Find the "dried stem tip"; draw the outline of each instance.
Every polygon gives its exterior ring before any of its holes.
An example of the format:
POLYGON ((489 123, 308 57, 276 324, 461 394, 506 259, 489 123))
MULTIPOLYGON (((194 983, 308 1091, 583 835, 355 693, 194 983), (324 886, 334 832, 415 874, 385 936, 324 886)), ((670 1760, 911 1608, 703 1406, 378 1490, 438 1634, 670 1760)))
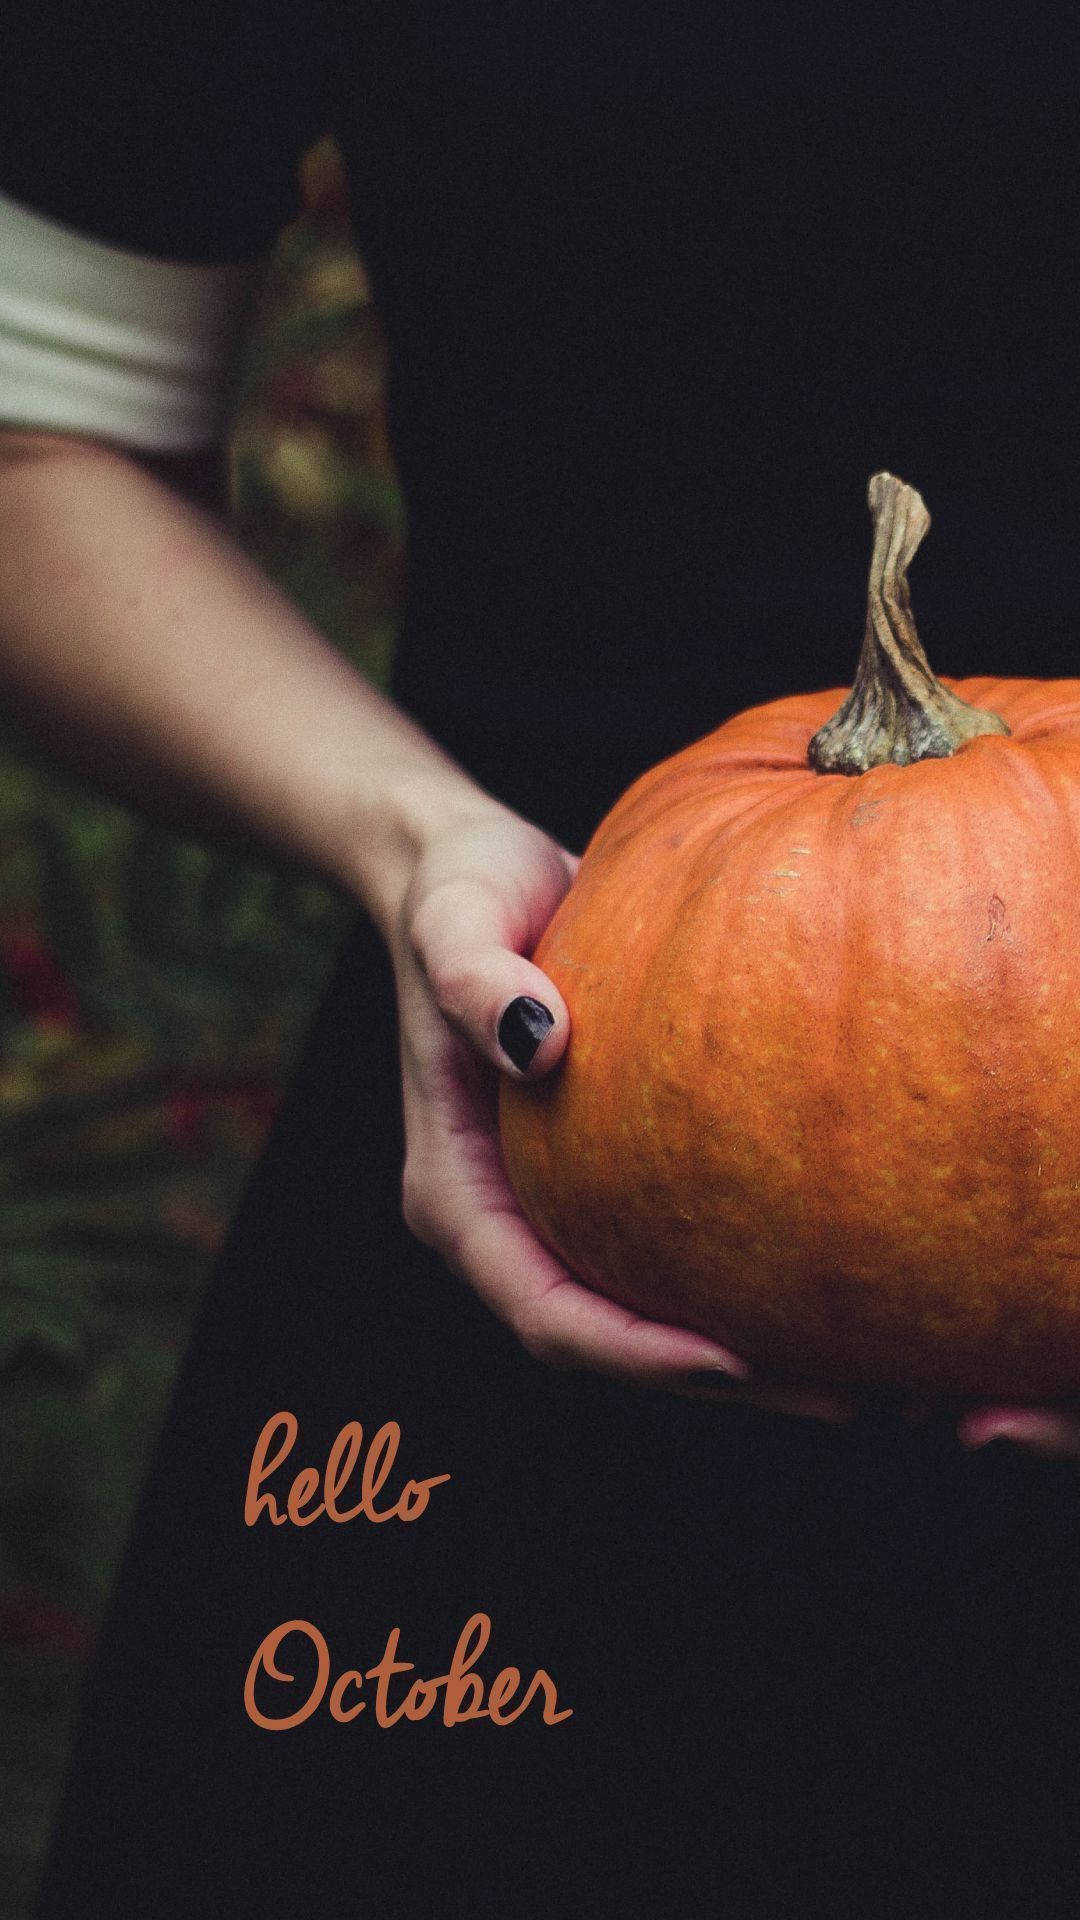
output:
POLYGON ((859 774, 885 762, 904 765, 928 758, 950 757, 961 744, 980 734, 1007 734, 1010 730, 997 715, 966 703, 936 680, 921 646, 911 612, 907 568, 931 522, 920 493, 887 472, 878 472, 869 481, 868 498, 874 524, 865 635, 852 691, 834 716, 811 738, 809 764, 819 772, 859 774))

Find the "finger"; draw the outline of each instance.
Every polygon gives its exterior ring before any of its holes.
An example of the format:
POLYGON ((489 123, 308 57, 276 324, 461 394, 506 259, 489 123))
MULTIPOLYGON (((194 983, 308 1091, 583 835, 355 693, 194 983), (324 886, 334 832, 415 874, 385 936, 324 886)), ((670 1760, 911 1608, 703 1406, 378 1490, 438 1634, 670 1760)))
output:
POLYGON ((404 1047, 403 1093, 407 1144, 404 1190, 406 1221, 417 1237, 435 1249, 536 1357, 554 1366, 588 1368, 649 1384, 668 1385, 697 1370, 742 1378, 748 1369, 730 1350, 694 1332, 648 1320, 587 1290, 535 1236, 519 1209, 505 1173, 495 1129, 495 1078, 462 1042, 448 1035, 418 982, 405 988, 409 1042, 404 1047))
POLYGON ((998 1439, 1006 1439, 1044 1457, 1080 1459, 1080 1418, 1060 1410, 1023 1407, 993 1406, 979 1409, 963 1418, 957 1429, 960 1443, 970 1449, 976 1449, 998 1439))
POLYGON ((745 1363, 729 1349, 691 1331, 652 1320, 623 1308, 582 1286, 534 1236, 525 1219, 509 1204, 493 1208, 489 1200, 487 1210, 468 1219, 444 1220, 440 1237, 451 1245, 450 1262, 490 1309, 512 1329, 534 1358, 557 1368, 584 1368, 724 1404, 742 1402, 766 1411, 841 1423, 855 1416, 855 1404, 835 1395, 754 1385, 745 1363))
POLYGON ((508 1324, 532 1356, 554 1367, 579 1367, 655 1385, 678 1385, 691 1371, 708 1370, 718 1377, 744 1379, 746 1366, 727 1349, 694 1332, 650 1320, 585 1288, 538 1242, 522 1216, 515 1211, 490 1212, 471 1221, 457 1239, 456 1259, 482 1299, 508 1324))
POLYGON ((480 880, 464 879, 437 889, 418 908, 411 930, 412 948, 440 1013, 496 1068, 511 1075, 535 1077, 550 1070, 563 1053, 569 1036, 569 1014, 555 983, 517 949, 532 946, 532 916, 480 880))

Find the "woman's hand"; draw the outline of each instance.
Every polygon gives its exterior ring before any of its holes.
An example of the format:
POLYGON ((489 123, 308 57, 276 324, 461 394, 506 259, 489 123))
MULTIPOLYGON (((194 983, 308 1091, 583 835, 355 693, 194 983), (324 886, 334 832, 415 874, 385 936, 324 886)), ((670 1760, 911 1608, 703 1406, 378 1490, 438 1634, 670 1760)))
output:
POLYGON ((737 1357, 697 1333, 652 1321, 600 1297, 579 1283, 535 1237, 517 1205, 503 1168, 497 1132, 498 1072, 531 1079, 554 1068, 570 1036, 567 1007, 551 980, 527 959, 569 886, 578 860, 520 817, 493 804, 450 817, 419 856, 390 945, 398 982, 406 1143, 403 1195, 406 1222, 419 1239, 438 1251, 537 1359, 558 1367, 582 1367, 688 1393, 746 1399, 776 1410, 842 1418, 848 1410, 826 1396, 784 1393, 748 1383, 748 1369, 737 1357))

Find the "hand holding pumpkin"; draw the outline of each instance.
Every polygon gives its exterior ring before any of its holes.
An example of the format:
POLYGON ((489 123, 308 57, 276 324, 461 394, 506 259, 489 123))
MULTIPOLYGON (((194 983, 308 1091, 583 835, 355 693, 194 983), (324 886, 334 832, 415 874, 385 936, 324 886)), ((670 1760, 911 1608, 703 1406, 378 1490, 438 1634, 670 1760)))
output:
POLYGON ((740 1387, 746 1370, 734 1355, 710 1338, 615 1304, 587 1288, 536 1238, 517 1205, 502 1164, 497 1124, 499 1074, 523 1084, 545 1076, 562 1057, 570 1030, 565 1001, 548 976, 527 959, 571 883, 578 860, 509 810, 469 793, 467 807, 448 806, 446 824, 428 843, 416 865, 390 945, 398 985, 407 1152, 402 1194, 406 1221, 419 1239, 436 1249, 536 1357, 552 1365, 588 1368, 656 1386, 707 1394, 711 1378, 726 1400, 744 1396, 777 1411, 840 1417, 847 1410, 825 1393, 770 1393, 767 1387, 740 1387))
MULTIPOLYGON (((494 807, 457 818, 427 849, 409 889, 394 950, 402 1018, 402 1060, 408 1151, 404 1180, 404 1212, 418 1238, 437 1249, 537 1357, 554 1366, 583 1366, 726 1404, 745 1403, 776 1412, 842 1421, 856 1411, 857 1399, 821 1390, 793 1390, 746 1380, 747 1368, 727 1350, 682 1329, 625 1311, 583 1286, 532 1234, 507 1183, 495 1128, 498 1073, 528 1085, 548 1075, 563 1056, 569 1034, 566 1005, 550 978, 524 958, 564 896, 579 864, 574 857, 505 809, 494 807), (504 1015, 525 1001, 525 1022, 504 1015), (514 1067, 499 1032, 518 1056, 514 1067)), ((1080 1452, 1080 1424, 1071 1428, 1064 1416, 1035 1409, 1013 1410, 1017 1430, 1039 1451, 1080 1452)), ((972 1444, 994 1437, 1008 1410, 987 1408, 966 1417, 960 1436, 972 1444)))

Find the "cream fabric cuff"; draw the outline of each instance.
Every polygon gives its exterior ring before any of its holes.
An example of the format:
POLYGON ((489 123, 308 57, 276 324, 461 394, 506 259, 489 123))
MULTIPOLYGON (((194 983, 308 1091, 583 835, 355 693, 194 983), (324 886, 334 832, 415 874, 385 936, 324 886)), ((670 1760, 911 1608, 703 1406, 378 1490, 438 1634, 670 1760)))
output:
POLYGON ((262 271, 262 263, 210 266, 165 261, 132 253, 86 237, 28 209, 0 193, 0 421, 14 426, 71 432, 110 440, 148 452, 187 452, 220 440, 228 410, 234 369, 252 290, 262 271))

